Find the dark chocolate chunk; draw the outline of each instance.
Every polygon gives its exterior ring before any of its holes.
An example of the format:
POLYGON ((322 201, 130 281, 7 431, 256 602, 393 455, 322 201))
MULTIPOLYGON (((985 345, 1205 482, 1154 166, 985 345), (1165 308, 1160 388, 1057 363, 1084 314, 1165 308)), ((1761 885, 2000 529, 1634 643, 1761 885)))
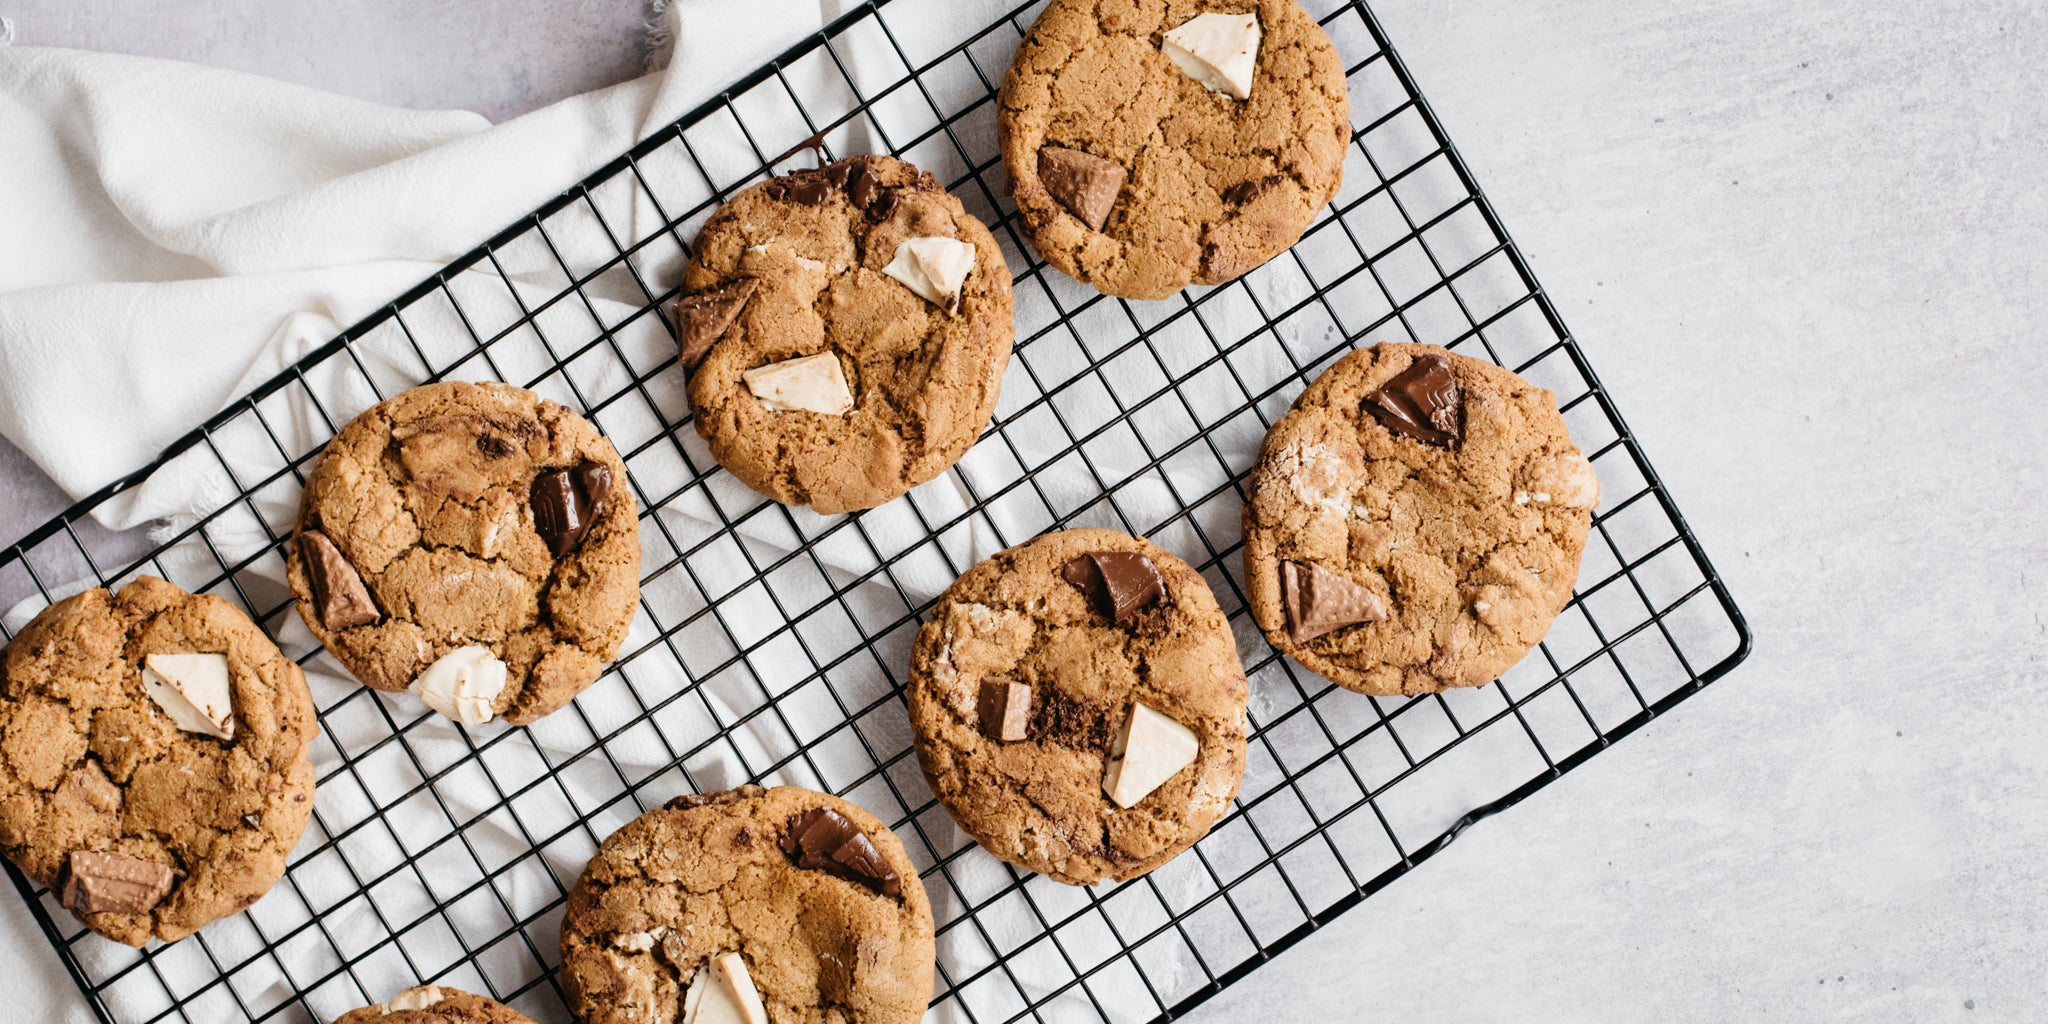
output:
POLYGON ((1030 719, 1032 688, 1027 684, 1008 679, 991 678, 982 680, 977 706, 980 730, 990 738, 1006 743, 1026 739, 1030 719))
POLYGON ((543 472, 536 479, 531 490, 531 504, 536 529, 555 557, 559 559, 575 548, 607 508, 612 482, 610 469, 601 463, 585 462, 571 469, 559 469, 543 472))
POLYGON ((1268 189, 1285 181, 1284 175, 1269 175, 1262 178, 1244 181, 1228 187, 1220 195, 1225 203, 1233 205, 1243 205, 1252 201, 1268 189))
POLYGON ((1096 552, 1075 557, 1062 568, 1063 579, 1089 594, 1103 614, 1115 622, 1122 623, 1138 611, 1162 599, 1165 595, 1163 580, 1154 564, 1143 555, 1131 552, 1096 552))
POLYGON ((254 812, 242 815, 241 820, 245 826, 252 829, 259 828, 261 824, 262 817, 260 812, 254 812))
POLYGON ((1029 735, 1041 744, 1047 743, 1098 753, 1106 751, 1111 741, 1113 713, 1100 705, 1067 695, 1055 687, 1047 687, 1042 698, 1037 700, 1029 735))
POLYGON ((1302 643, 1348 625, 1386 620, 1388 614, 1385 604, 1377 593, 1355 581, 1315 563, 1283 561, 1280 565, 1283 596, 1292 626, 1291 635, 1295 643, 1302 643))
POLYGON ((137 915, 149 913, 170 891, 173 879, 172 868, 156 862, 120 852, 71 851, 68 858, 67 876, 60 898, 62 905, 80 915, 104 913, 137 915))
POLYGON ((1409 367, 1365 397, 1365 406, 1385 428, 1392 432, 1441 446, 1453 446, 1462 439, 1462 409, 1461 396, 1447 357, 1432 353, 1415 358, 1409 367))
POLYGON ((900 879, 870 839, 845 816, 830 808, 815 808, 791 817, 781 841, 781 849, 801 868, 817 870, 858 883, 883 896, 897 897, 901 890, 900 879))
POLYGON ((727 790, 719 790, 698 794, 686 794, 673 798, 664 805, 668 810, 683 810, 706 806, 731 803, 764 795, 767 790, 757 785, 748 784, 727 790))
POLYGON ((1127 176, 1125 168, 1118 163, 1084 152, 1056 146, 1043 146, 1038 153, 1038 174, 1041 182, 1051 196, 1092 230, 1100 231, 1111 213, 1127 176))
POLYGON ((316 530, 305 530, 298 535, 298 550, 312 591, 317 617, 328 631, 337 631, 377 622, 381 616, 360 575, 325 534, 316 530))
POLYGON ((714 345, 724 338, 758 288, 758 279, 741 278, 711 291, 682 297, 673 308, 679 337, 679 360, 686 372, 693 372, 714 345))

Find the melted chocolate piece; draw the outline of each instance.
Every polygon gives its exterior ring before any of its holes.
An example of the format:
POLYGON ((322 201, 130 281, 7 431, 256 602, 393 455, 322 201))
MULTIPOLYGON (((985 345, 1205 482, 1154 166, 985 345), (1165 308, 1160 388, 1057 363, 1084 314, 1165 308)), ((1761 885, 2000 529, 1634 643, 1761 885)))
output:
POLYGON ((610 469, 601 463, 585 462, 572 469, 557 469, 541 473, 535 480, 531 493, 531 504, 536 528, 555 558, 561 558, 578 545, 607 507, 612 484, 610 469))
POLYGON ((686 372, 693 372, 714 345, 723 339, 758 288, 758 279, 741 278, 708 292, 683 297, 674 306, 674 317, 678 328, 679 360, 686 372))
POLYGON ((781 164, 800 153, 809 150, 817 154, 818 159, 822 162, 825 153, 823 144, 827 131, 822 130, 803 140, 775 160, 770 162, 770 167, 781 164))
POLYGON ((825 205, 834 190, 830 183, 819 179, 808 179, 792 185, 788 193, 789 198, 802 205, 815 206, 825 205))
POLYGON ((72 851, 69 855, 67 877, 60 899, 61 904, 79 915, 107 913, 131 916, 148 913, 170 892, 173 879, 172 869, 157 862, 119 852, 72 851))
POLYGON ((1223 190, 1221 194, 1222 200, 1228 204, 1241 206, 1250 202, 1268 189, 1283 182, 1285 178, 1280 175, 1269 175, 1262 178, 1240 182, 1223 190))
POLYGON ((1280 564, 1283 597, 1290 618, 1292 640, 1302 643, 1343 627, 1355 624, 1382 621, 1389 617, 1385 605, 1379 595, 1363 585, 1316 563, 1285 561, 1280 564))
POLYGON ((1037 170, 1041 183, 1054 199, 1093 231, 1101 231, 1112 211, 1127 177, 1126 169, 1118 163, 1081 151, 1048 145, 1038 151, 1037 170))
POLYGON ((1431 353, 1415 358, 1409 367, 1366 396, 1365 406, 1388 431, 1440 446, 1452 447, 1462 440, 1462 405, 1460 392, 1446 355, 1431 353))
POLYGON ((381 616, 360 575, 325 534, 316 530, 305 530, 298 537, 298 549, 311 589, 317 616, 327 631, 337 631, 377 622, 381 616))
POLYGON ((1008 679, 992 678, 982 680, 977 705, 979 728, 988 738, 1004 742, 1020 741, 1027 738, 1031 709, 1032 688, 1027 684, 1008 679))
POLYGON ((766 194, 777 201, 792 201, 802 205, 823 206, 837 190, 832 182, 817 171, 800 171, 769 181, 764 188, 766 194))
POLYGON ((900 879, 870 839, 845 816, 830 808, 815 808, 800 813, 789 819, 780 847, 801 869, 818 870, 857 883, 885 896, 898 897, 901 891, 900 879))
POLYGON ((1101 612, 1115 623, 1123 623, 1138 611, 1162 600, 1165 595, 1163 580, 1154 564, 1145 556, 1132 552, 1094 552, 1079 556, 1067 562, 1062 569, 1062 578, 1090 595, 1101 612))

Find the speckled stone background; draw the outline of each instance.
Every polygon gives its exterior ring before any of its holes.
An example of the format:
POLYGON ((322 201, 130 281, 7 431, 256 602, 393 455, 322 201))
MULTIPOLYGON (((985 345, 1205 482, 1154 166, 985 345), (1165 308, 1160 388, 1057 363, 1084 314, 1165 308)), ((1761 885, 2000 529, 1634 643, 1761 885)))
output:
MULTIPOLYGON (((2040 0, 1633 0, 1378 0, 1388 30, 1752 619, 1757 654, 1735 674, 1509 813, 1477 825, 1440 856, 1193 1014, 1192 1021, 2038 1021, 2048 999, 2048 472, 2048 18, 2040 0)), ((387 102, 507 115, 632 74, 641 60, 639 0, 327 0, 0 0, 19 42, 143 52, 235 67, 387 102)), ((11 896, 0 901, 1 1019, 82 1020, 82 1004, 11 896)), ((65 504, 11 449, 0 449, 0 544, 65 504)))

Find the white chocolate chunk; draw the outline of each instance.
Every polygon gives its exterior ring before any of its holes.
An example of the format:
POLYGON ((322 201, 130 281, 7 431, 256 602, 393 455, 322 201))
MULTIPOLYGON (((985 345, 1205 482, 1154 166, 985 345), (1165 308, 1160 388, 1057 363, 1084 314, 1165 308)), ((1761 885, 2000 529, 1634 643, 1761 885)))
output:
POLYGON ((806 411, 830 415, 844 415, 853 409, 854 401, 838 358, 833 352, 828 351, 749 369, 742 374, 747 386, 770 412, 806 411))
POLYGON ((1194 732, 1175 720, 1140 703, 1134 702, 1124 725, 1111 750, 1104 778, 1104 787, 1109 797, 1121 807, 1130 808, 1195 760, 1201 744, 1194 732))
POLYGON ((616 934, 612 937, 611 942, 615 947, 632 952, 643 953, 651 951, 668 929, 661 927, 648 931, 616 934))
POLYGON ((416 987, 404 990, 394 996, 381 1006, 381 1015, 388 1015, 394 1012, 403 1011, 424 1010, 437 1004, 446 998, 445 993, 435 985, 416 987))
POLYGON ((1165 33, 1160 48, 1184 73, 1210 90, 1242 100, 1248 99, 1254 75, 1261 30, 1255 14, 1204 13, 1165 33))
POLYGON ((733 952, 713 957, 709 966, 698 970, 686 994, 684 1024, 769 1024, 765 1008, 739 953, 733 952))
POLYGON ((435 711, 468 725, 480 725, 494 718, 494 701, 506 686, 508 667, 487 648, 472 645, 459 648, 440 658, 416 678, 408 689, 435 711))
POLYGON ((956 310, 963 285, 975 265, 976 254, 973 245, 951 238, 936 236, 924 236, 909 239, 899 244, 892 259, 882 272, 900 281, 921 297, 950 311, 956 310))
POLYGON ((228 663, 225 654, 152 654, 145 657, 142 678, 146 692, 181 730, 230 741, 234 732, 232 696, 228 663))

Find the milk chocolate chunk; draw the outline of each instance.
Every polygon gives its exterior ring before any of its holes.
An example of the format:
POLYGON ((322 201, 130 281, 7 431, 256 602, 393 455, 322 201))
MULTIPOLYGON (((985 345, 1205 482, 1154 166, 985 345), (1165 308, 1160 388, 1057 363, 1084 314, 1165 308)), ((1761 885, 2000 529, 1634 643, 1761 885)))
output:
POLYGON ((69 854, 67 876, 61 895, 62 905, 79 914, 100 914, 138 915, 148 913, 170 892, 174 874, 168 866, 128 854, 116 852, 73 851, 69 854))
POLYGON ((1026 739, 1031 708, 1032 688, 1027 684, 1012 680, 991 678, 982 681, 977 706, 980 730, 989 738, 1005 742, 1011 742, 1026 739))
POLYGON ((531 492, 531 503, 536 529, 555 557, 560 558, 575 548, 606 509, 612 484, 610 469, 601 463, 585 462, 576 467, 546 471, 537 476, 531 492))
POLYGON ((1038 155, 1038 173, 1041 181, 1051 196, 1092 230, 1101 231, 1114 207, 1127 176, 1125 168, 1118 163, 1081 151, 1048 145, 1041 148, 1038 155))
POLYGON ((1090 595, 1104 615, 1121 624, 1137 612, 1165 597, 1163 580, 1154 564, 1143 555, 1131 552, 1095 552, 1079 556, 1067 562, 1062 570, 1063 578, 1090 595))
POLYGON ((316 530, 306 530, 298 536, 298 548, 314 597, 318 617, 328 631, 337 631, 378 622, 381 616, 360 575, 325 534, 316 530))
POLYGON ((882 895, 896 897, 901 893, 900 879, 868 837, 846 817, 831 808, 815 808, 791 817, 781 841, 781 848, 801 868, 817 870, 852 881, 882 895))
POLYGON ((1417 356, 1409 367, 1366 396, 1365 406, 1389 431, 1440 446, 1453 446, 1462 439, 1462 411, 1461 396, 1447 357, 1437 354, 1417 356))
POLYGON ((1305 642, 1345 626, 1385 620, 1388 614, 1384 603, 1378 594, 1361 584, 1315 563, 1284 561, 1280 566, 1284 602, 1290 618, 1292 638, 1297 643, 1305 642))
POLYGON ((683 297, 674 306, 674 317, 679 335, 680 362, 686 371, 692 372, 715 344, 722 340, 758 288, 758 279, 741 278, 711 291, 683 297))

